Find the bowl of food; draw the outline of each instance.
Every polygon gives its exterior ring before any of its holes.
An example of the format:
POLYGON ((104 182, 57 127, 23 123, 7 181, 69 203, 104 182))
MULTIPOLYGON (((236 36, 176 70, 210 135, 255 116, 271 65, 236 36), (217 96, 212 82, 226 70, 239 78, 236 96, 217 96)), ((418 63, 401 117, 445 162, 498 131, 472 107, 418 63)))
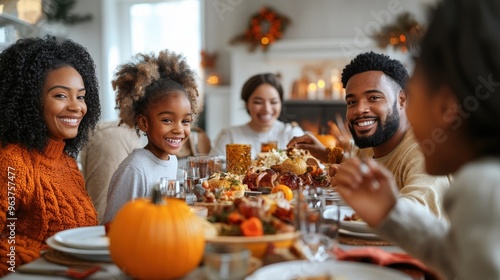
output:
POLYGON ((206 239, 207 244, 220 244, 236 246, 242 246, 246 248, 251 251, 253 257, 261 259, 265 256, 268 247, 271 243, 275 248, 290 248, 298 236, 298 232, 293 231, 293 232, 282 233, 259 236, 255 237, 241 236, 213 236, 206 239))
POLYGON ((233 246, 243 246, 250 250, 253 256, 257 258, 263 258, 270 243, 276 248, 290 248, 299 235, 291 224, 293 218, 291 206, 287 200, 281 196, 275 195, 264 195, 254 197, 245 197, 234 200, 232 208, 226 208, 222 211, 216 212, 206 219, 210 222, 216 233, 206 237, 207 244, 223 244, 233 246))

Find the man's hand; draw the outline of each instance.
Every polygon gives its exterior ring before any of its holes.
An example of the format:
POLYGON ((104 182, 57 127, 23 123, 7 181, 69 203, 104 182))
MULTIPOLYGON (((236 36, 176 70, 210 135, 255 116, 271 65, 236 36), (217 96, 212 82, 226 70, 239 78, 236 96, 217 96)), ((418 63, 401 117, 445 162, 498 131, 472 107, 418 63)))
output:
POLYGON ((324 162, 328 162, 328 153, 326 147, 315 137, 311 134, 305 134, 305 135, 292 138, 292 140, 287 144, 287 148, 295 148, 299 149, 308 150, 311 154, 311 155, 320 160, 324 162))
POLYGON ((384 167, 378 164, 372 159, 366 159, 364 162, 357 158, 352 158, 341 163, 335 176, 335 181, 337 185, 337 189, 345 202, 350 205, 359 216, 372 227, 376 227, 381 222, 394 206, 396 202, 398 194, 398 190, 391 173, 384 167))

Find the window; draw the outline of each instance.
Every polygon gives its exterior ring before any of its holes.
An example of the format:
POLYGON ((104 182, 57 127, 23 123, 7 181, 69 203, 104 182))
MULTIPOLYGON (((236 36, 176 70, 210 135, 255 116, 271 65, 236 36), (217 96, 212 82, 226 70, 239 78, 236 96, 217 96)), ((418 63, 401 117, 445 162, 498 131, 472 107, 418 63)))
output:
POLYGON ((167 49, 179 53, 183 53, 186 57, 189 64, 200 75, 201 26, 201 9, 199 0, 183 0, 181 1, 171 1, 159 3, 143 3, 131 4, 129 9, 130 21, 130 47, 131 55, 141 52, 152 52, 156 53, 163 49, 167 49))
MULTIPOLYGON (((118 54, 118 61, 109 63, 112 65, 124 63, 130 61, 131 57, 138 53, 157 53, 161 50, 167 49, 178 53, 182 53, 186 58, 189 65, 197 74, 199 78, 199 91, 203 101, 203 88, 202 78, 203 73, 200 65, 202 44, 202 0, 162 0, 161 2, 156 0, 118 0, 118 4, 116 12, 119 24, 117 29, 117 34, 112 35, 117 37, 119 44, 115 46, 118 54)), ((203 111, 198 119, 198 126, 204 129, 203 111)), ((114 105, 114 99, 107 102, 114 105)))

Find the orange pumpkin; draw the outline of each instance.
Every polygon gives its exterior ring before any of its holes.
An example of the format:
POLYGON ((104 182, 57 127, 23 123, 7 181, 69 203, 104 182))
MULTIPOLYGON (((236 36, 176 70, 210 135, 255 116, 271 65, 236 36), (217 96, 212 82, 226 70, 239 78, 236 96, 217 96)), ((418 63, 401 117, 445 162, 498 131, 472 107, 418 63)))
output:
POLYGON ((329 134, 316 134, 315 136, 323 145, 327 147, 331 147, 335 146, 337 141, 336 140, 334 136, 329 134))
POLYGON ((175 199, 162 199, 159 189, 154 188, 152 199, 141 198, 127 203, 117 214, 111 226, 109 233, 110 246, 109 246, 111 257, 114 263, 127 274, 138 279, 173 279, 181 277, 193 270, 198 266, 203 256, 205 244, 204 233, 200 219, 194 215, 185 202, 175 199))

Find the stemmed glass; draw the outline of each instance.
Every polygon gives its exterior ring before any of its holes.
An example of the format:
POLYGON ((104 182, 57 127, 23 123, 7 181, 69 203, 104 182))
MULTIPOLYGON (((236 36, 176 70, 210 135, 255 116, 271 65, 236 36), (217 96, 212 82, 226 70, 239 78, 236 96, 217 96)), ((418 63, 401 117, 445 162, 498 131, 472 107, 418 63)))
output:
POLYGON ((299 244, 301 244, 302 250, 308 260, 320 262, 329 259, 335 258, 334 252, 337 245, 337 237, 339 225, 339 213, 338 209, 332 209, 332 207, 326 207, 325 196, 321 188, 315 188, 307 186, 303 187, 301 186, 296 197, 295 213, 294 214, 296 227, 300 232, 299 244))

